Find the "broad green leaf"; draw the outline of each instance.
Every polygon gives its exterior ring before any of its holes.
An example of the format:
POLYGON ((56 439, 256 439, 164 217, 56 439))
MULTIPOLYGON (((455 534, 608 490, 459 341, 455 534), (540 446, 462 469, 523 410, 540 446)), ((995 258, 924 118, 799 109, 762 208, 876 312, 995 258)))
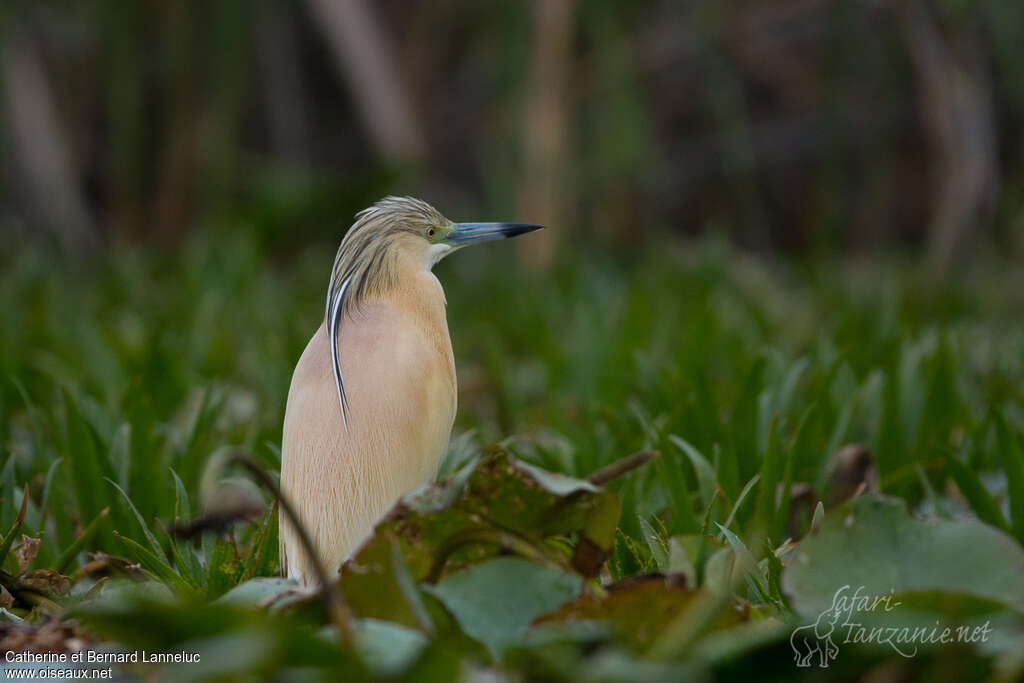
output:
POLYGON ((401 553, 397 538, 389 533, 378 533, 360 550, 356 558, 343 565, 340 587, 350 608, 356 617, 387 621, 422 630, 429 633, 432 629, 431 619, 401 553))
POLYGON ((552 610, 579 594, 582 583, 580 577, 555 569, 540 566, 520 558, 504 557, 494 559, 451 574, 435 586, 425 586, 425 590, 435 595, 456 618, 465 632, 485 645, 497 658, 504 647, 522 637, 533 619, 552 610))
POLYGON ((267 608, 278 598, 283 594, 295 590, 297 584, 294 580, 277 577, 258 577, 238 584, 215 600, 212 604, 220 604, 243 608, 267 608))
POLYGON ((863 587, 863 593, 869 595, 931 591, 960 594, 991 600, 1024 615, 1024 548, 1003 532, 974 520, 953 521, 937 520, 921 521, 908 516, 904 501, 885 497, 857 497, 844 508, 826 517, 817 534, 809 537, 796 549, 783 575, 782 584, 796 612, 805 617, 816 616, 831 606, 834 596, 843 586, 863 587))
POLYGON ((396 623, 374 619, 359 619, 354 623, 353 634, 356 648, 366 665, 379 676, 396 676, 406 670, 428 645, 428 639, 422 632, 396 623))

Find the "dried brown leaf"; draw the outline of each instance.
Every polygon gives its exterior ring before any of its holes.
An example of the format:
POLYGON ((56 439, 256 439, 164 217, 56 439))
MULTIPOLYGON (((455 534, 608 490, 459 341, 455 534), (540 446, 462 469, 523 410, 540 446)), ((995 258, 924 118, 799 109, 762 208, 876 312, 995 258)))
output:
POLYGON ((16 552, 16 556, 19 568, 19 573, 25 573, 28 569, 38 552, 41 540, 24 534, 23 533, 19 547, 16 552))
POLYGON ((28 573, 21 577, 21 582, 23 586, 44 595, 62 595, 67 594, 70 590, 70 583, 67 578, 58 572, 51 569, 39 569, 28 573))

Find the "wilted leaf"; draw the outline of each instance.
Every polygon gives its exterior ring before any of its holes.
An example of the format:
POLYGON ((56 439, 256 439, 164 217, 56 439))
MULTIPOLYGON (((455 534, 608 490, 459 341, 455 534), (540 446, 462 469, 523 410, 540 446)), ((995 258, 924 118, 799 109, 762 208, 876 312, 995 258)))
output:
POLYGON ((26 588, 47 596, 58 596, 67 594, 70 590, 70 584, 67 578, 59 573, 51 569, 39 569, 28 573, 20 578, 21 585, 26 588))
MULTIPOLYGON (((562 605, 558 610, 540 617, 533 623, 580 622, 592 621, 605 624, 615 639, 627 645, 637 652, 644 652, 665 628, 687 608, 697 592, 681 586, 674 585, 663 576, 656 575, 633 581, 611 592, 604 600, 592 595, 584 595, 562 605)), ((737 612, 727 612, 709 628, 720 628, 742 621, 737 612)))
POLYGON ((38 552, 41 541, 40 539, 31 537, 23 534, 21 540, 19 547, 16 551, 16 556, 20 573, 26 572, 36 556, 38 552))
MULTIPOLYGON (((473 461, 441 484, 425 486, 406 496, 377 528, 377 535, 392 533, 398 538, 413 578, 417 581, 438 579, 446 566, 462 566, 492 557, 502 549, 559 563, 588 575, 596 575, 613 546, 620 507, 617 496, 586 481, 548 472, 516 460, 499 448, 491 448, 481 459, 473 461), (559 548, 544 541, 552 537, 567 537, 574 534, 577 542, 575 550, 564 544, 559 548)), ((368 566, 359 553, 354 560, 359 565, 368 566)))

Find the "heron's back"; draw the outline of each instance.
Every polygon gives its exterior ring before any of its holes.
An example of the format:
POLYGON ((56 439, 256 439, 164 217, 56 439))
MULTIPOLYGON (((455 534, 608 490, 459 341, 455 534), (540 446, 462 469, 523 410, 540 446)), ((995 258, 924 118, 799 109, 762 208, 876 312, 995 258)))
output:
MULTIPOLYGON (((296 366, 289 393, 283 431, 281 485, 313 539, 328 572, 335 572, 368 536, 377 522, 401 495, 433 477, 448 441, 456 410, 456 386, 453 360, 441 293, 436 306, 430 301, 405 309, 383 301, 369 301, 343 320, 339 334, 341 368, 350 411, 347 433, 343 423, 331 366, 331 350, 323 326, 314 334, 296 366)), ((282 515, 281 524, 282 563, 289 576, 309 584, 315 575, 292 527, 282 515)))

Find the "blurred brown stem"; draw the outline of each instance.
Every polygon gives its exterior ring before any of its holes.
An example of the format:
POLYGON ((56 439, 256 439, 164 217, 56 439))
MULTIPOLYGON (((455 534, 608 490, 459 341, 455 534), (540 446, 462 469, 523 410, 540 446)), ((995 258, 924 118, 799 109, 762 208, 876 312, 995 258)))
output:
MULTIPOLYGON (((554 227, 560 223, 564 215, 566 138, 567 122, 567 87, 569 82, 574 4, 573 0, 535 0, 533 4, 533 44, 526 86, 523 123, 524 167, 520 214, 527 220, 554 227)), ((555 247, 557 230, 546 230, 519 244, 521 260, 529 267, 544 268, 550 263, 555 247)))
POLYGON ((603 486, 607 483, 645 464, 660 455, 660 451, 642 451, 617 460, 593 472, 587 479, 591 483, 598 486, 603 486))
POLYGON ((294 23, 287 7, 267 4, 260 9, 256 24, 256 40, 259 47, 258 56, 264 78, 261 86, 267 118, 270 139, 277 156, 293 164, 307 164, 310 160, 308 132, 310 117, 307 104, 310 100, 303 84, 303 76, 299 55, 299 48, 294 23))
POLYGON ((60 120, 54 94, 42 60, 30 35, 16 29, 8 31, 4 38, 0 59, 2 63, 2 80, 5 86, 6 117, 15 161, 21 168, 34 211, 39 215, 41 224, 53 233, 68 252, 78 253, 96 248, 99 242, 98 233, 87 208, 60 120))
POLYGON ((382 157, 391 163, 407 163, 422 160, 426 151, 425 138, 406 89, 400 78, 392 47, 374 12, 374 6, 364 0, 306 0, 309 9, 331 52, 337 69, 347 81, 354 101, 359 109, 363 122, 382 157))
POLYGON ((972 21, 958 22, 961 26, 957 35, 945 36, 932 7, 922 0, 896 4, 911 61, 915 68, 920 90, 920 115, 924 122, 934 157, 933 210, 929 242, 929 257, 935 274, 941 277, 947 272, 962 247, 970 246, 967 239, 970 234, 982 234, 981 225, 990 215, 998 183, 994 118, 991 89, 977 29, 972 21))

